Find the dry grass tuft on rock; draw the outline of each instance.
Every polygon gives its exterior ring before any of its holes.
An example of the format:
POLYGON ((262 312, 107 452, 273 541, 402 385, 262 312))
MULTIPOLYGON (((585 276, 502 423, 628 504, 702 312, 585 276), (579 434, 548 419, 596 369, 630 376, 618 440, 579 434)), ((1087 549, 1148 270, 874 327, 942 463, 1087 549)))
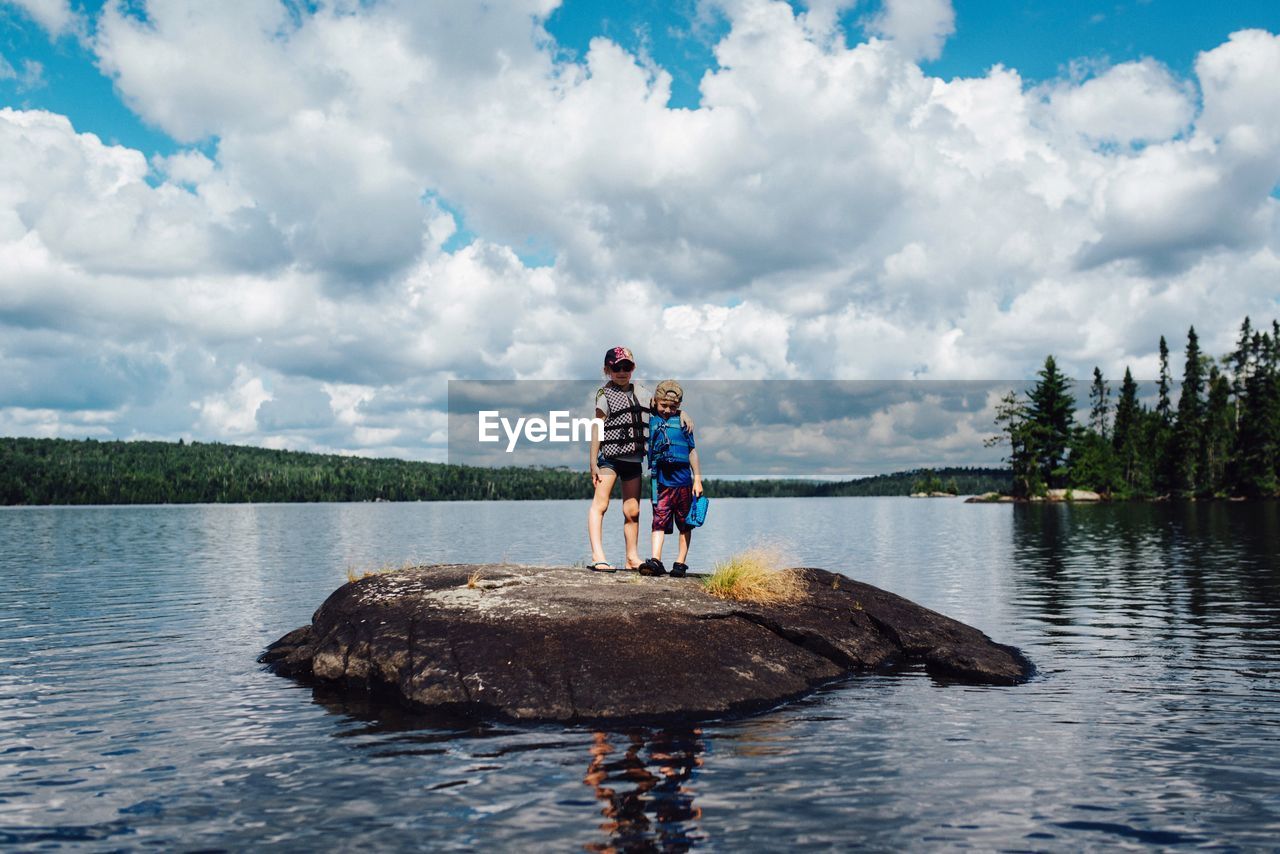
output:
POLYGON ((357 581, 376 576, 415 568, 422 565, 421 561, 409 559, 397 564, 388 562, 383 564, 375 569, 361 569, 353 565, 347 565, 346 576, 349 583, 353 583, 357 581))
POLYGON ((788 563, 780 549, 769 547, 755 547, 739 553, 716 565, 713 572, 703 583, 706 592, 719 598, 765 604, 774 604, 796 601, 804 594, 805 582, 798 570, 784 568, 788 563))

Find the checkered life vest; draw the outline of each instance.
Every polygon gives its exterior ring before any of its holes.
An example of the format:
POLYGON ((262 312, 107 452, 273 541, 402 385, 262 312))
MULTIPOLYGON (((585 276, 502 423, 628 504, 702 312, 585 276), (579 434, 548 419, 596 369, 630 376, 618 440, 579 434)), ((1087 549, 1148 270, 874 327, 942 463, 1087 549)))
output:
POLYGON ((608 404, 600 450, 601 455, 607 458, 616 458, 630 456, 642 456, 645 452, 645 441, 647 432, 645 420, 648 410, 636 398, 633 384, 622 390, 610 383, 599 389, 596 396, 597 404, 602 411, 607 407, 599 406, 600 397, 604 397, 608 404))

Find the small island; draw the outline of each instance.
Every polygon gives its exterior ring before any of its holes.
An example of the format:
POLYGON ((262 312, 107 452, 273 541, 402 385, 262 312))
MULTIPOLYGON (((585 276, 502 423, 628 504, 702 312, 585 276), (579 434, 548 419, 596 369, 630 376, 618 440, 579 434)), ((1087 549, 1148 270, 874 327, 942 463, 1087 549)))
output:
POLYGON ((996 643, 979 631, 893 594, 818 568, 788 569, 795 594, 771 604, 714 597, 698 578, 645 578, 633 573, 602 574, 578 568, 499 565, 438 565, 367 576, 340 587, 316 610, 311 624, 292 631, 271 645, 259 660, 276 673, 354 691, 379 693, 419 710, 478 718, 554 722, 700 720, 749 714, 807 694, 823 684, 853 674, 921 665, 939 679, 1012 686, 1030 677, 1034 667, 1017 649, 996 643))
POLYGON ((1188 329, 1182 381, 1175 384, 1169 363, 1170 351, 1164 335, 1158 340, 1159 376, 1153 408, 1147 405, 1128 366, 1125 370, 1117 402, 1111 405, 1111 389, 1098 366, 1094 367, 1085 424, 1077 423, 1074 383, 1061 372, 1053 355, 1047 356, 1034 384, 1023 394, 1010 390, 997 404, 995 421, 1000 433, 984 442, 989 447, 1005 445, 1012 474, 1011 488, 969 500, 974 503, 1035 501, 1273 499, 1280 495, 1280 321, 1273 320, 1269 331, 1255 329, 1247 316, 1239 329, 1235 350, 1215 360, 1202 352, 1194 325, 1188 329))
POLYGON ((965 503, 1005 503, 1022 502, 1035 503, 1039 502, 1058 503, 1093 503, 1105 501, 1106 497, 1092 490, 1080 489, 1047 489, 1040 495, 1034 495, 1020 498, 992 491, 967 498, 965 503))

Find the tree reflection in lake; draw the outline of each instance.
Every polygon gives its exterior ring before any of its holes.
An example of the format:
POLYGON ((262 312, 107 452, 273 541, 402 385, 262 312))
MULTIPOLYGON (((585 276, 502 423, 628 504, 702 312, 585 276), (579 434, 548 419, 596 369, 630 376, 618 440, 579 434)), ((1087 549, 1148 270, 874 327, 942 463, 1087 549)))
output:
POLYGON ((1115 634, 1115 638, 1142 637, 1154 647, 1190 660, 1223 659, 1223 650, 1210 640, 1226 633, 1236 636, 1238 643, 1274 647, 1280 636, 1280 503, 1269 501, 1241 503, 1214 501, 1101 505, 1021 505, 1013 508, 1014 563, 1020 590, 1014 601, 1035 619, 1053 627, 1050 636, 1077 636, 1083 627, 1115 634))

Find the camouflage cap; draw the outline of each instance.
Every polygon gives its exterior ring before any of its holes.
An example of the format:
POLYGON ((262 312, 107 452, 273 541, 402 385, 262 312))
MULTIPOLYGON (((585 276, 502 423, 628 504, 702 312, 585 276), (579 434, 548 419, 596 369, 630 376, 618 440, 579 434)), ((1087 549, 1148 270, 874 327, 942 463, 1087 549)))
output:
POLYGON ((655 400, 662 401, 669 401, 678 404, 682 401, 683 395, 683 391, 678 382, 673 379, 668 379, 660 382, 657 386, 655 393, 655 400))

